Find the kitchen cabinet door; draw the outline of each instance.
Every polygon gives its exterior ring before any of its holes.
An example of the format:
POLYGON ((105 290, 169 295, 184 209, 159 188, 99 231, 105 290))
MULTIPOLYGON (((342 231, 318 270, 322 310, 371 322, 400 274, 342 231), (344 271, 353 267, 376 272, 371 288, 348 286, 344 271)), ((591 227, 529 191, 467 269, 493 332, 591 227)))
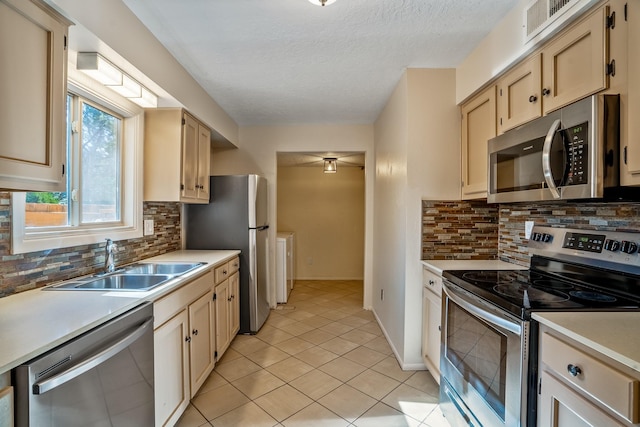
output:
POLYGON ((529 59, 520 64, 499 79, 498 84, 498 131, 502 133, 541 116, 542 112, 542 100, 540 95, 542 82, 542 63, 540 54, 535 54, 529 59))
POLYGON ((189 335, 187 310, 183 310, 154 331, 154 382, 155 414, 156 426, 171 426, 175 424, 188 405, 190 397, 189 386, 189 344, 187 340, 189 335))
POLYGON ((541 371, 540 380, 540 393, 538 399, 538 415, 537 426, 542 427, 624 427, 625 425, 608 415, 585 398, 545 371, 541 371))
POLYGON ((37 0, 0 0, 0 122, 0 189, 31 191, 66 191, 66 180, 64 167, 66 147, 67 33, 70 23, 46 4, 37 0))
POLYGON ((214 354, 215 350, 215 326, 213 300, 213 290, 203 295, 188 307, 190 335, 190 387, 191 393, 190 397, 193 398, 214 368, 215 360, 214 354))
POLYGON ((230 297, 229 280, 227 279, 216 285, 215 290, 216 297, 215 300, 215 306, 216 350, 218 358, 220 358, 229 346, 231 339, 229 318, 230 314, 229 310, 230 304, 230 297))
POLYGON ((440 383, 440 353, 441 339, 440 335, 441 327, 441 304, 437 296, 427 288, 423 288, 423 329, 422 352, 423 359, 426 366, 429 371, 438 384, 440 383))
POLYGON ((145 111, 144 196, 144 201, 173 201, 189 203, 209 203, 209 183, 211 147, 210 142, 210 129, 186 112, 180 109, 157 109, 145 111))
POLYGON ((543 78, 543 109, 546 114, 572 102, 608 88, 608 75, 606 69, 608 58, 608 41, 606 19, 609 13, 609 7, 605 6, 599 9, 557 37, 542 49, 543 78))
POLYGON ((236 336, 239 331, 240 327, 239 298, 239 272, 236 272, 229 277, 230 300, 229 313, 230 341, 236 336))
POLYGON ((487 146, 488 140, 496 136, 496 87, 492 86, 462 105, 461 109, 462 115, 462 199, 487 198, 487 180, 488 150, 487 146))
POLYGON ((626 180, 632 179, 632 182, 622 182, 623 185, 636 185, 640 184, 640 120, 637 119, 640 115, 640 55, 638 55, 638 48, 640 45, 640 3, 636 2, 626 2, 625 7, 627 11, 627 25, 628 45, 627 50, 628 70, 627 74, 628 80, 627 125, 628 134, 626 147, 621 147, 622 150, 626 150, 626 165, 623 166, 629 174, 637 174, 632 177, 628 177, 621 176, 621 180, 626 180))

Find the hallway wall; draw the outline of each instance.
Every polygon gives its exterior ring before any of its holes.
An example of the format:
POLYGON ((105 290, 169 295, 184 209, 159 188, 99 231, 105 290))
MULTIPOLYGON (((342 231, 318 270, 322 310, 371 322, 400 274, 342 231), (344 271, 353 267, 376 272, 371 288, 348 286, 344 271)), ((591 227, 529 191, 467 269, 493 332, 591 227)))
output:
POLYGON ((343 167, 339 165, 337 174, 326 174, 318 167, 279 167, 277 174, 277 231, 295 231, 295 277, 300 280, 328 279, 341 280, 362 280, 364 271, 364 248, 365 188, 364 171, 357 167, 343 167))

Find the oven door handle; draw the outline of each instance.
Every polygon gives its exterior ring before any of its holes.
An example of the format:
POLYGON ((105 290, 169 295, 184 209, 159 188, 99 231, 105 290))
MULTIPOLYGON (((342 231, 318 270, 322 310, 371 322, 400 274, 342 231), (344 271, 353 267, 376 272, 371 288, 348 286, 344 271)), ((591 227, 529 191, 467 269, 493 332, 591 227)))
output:
POLYGON ((560 192, 555 184, 551 168, 551 149, 554 137, 560 127, 561 123, 560 119, 556 119, 549 129, 544 141, 542 156, 542 167, 545 181, 554 199, 560 199, 560 192))
POLYGON ((147 332, 148 328, 152 327, 153 319, 152 317, 132 332, 109 346, 109 347, 95 354, 60 373, 46 380, 33 385, 33 394, 40 395, 57 387, 77 377, 104 362, 122 351, 147 332))
POLYGON ((513 320, 502 314, 495 314, 481 308, 465 297, 445 285, 443 289, 447 297, 462 308, 490 324, 496 326, 520 336, 522 332, 522 328, 519 322, 513 320))

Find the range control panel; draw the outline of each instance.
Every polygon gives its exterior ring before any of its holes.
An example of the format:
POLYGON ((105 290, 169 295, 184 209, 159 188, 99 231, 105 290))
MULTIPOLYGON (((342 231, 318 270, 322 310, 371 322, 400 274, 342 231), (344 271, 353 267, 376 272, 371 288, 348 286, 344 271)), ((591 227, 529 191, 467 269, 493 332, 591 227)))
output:
POLYGON ((619 267, 604 265, 609 263, 622 264, 628 266, 634 274, 640 274, 640 232, 625 232, 575 229, 535 226, 528 242, 529 253, 552 258, 563 258, 596 265, 600 265, 606 268, 617 268, 619 267))

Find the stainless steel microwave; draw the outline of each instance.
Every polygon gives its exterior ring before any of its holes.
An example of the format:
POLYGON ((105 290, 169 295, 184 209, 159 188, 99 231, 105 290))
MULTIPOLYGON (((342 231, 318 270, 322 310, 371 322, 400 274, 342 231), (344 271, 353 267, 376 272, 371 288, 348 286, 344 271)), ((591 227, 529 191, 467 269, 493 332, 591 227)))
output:
POLYGON ((488 192, 487 201, 491 203, 551 200, 591 199, 604 197, 605 189, 619 186, 619 131, 620 127, 619 106, 619 95, 593 95, 491 139, 488 144, 488 192))

